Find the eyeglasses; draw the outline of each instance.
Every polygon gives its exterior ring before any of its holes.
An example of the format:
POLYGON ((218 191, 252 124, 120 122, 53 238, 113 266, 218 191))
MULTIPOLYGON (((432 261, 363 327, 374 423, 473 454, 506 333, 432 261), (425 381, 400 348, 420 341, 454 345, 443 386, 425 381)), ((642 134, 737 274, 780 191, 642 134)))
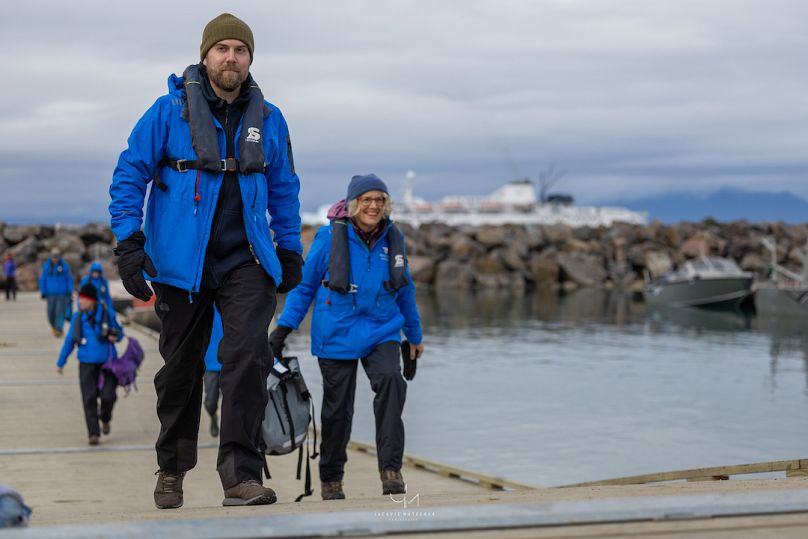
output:
POLYGON ((361 207, 367 208, 368 207, 375 203, 375 205, 382 207, 386 204, 386 197, 366 197, 364 198, 357 199, 357 201, 361 207))

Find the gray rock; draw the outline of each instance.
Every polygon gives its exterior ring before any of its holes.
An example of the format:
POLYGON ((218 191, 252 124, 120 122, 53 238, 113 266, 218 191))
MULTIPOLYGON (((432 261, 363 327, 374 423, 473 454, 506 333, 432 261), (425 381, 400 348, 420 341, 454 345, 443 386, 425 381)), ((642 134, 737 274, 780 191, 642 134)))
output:
POLYGON ((747 253, 740 261, 739 265, 743 270, 755 272, 761 275, 765 275, 769 268, 769 264, 768 259, 765 259, 756 253, 747 253))
POLYGON ((432 284, 435 278, 436 265, 435 260, 430 257, 415 255, 417 256, 408 256, 409 271, 414 282, 425 284, 432 284))
POLYGON ((650 277, 654 278, 673 269, 673 261, 667 252, 663 251, 650 251, 645 253, 642 266, 647 270, 650 277))
POLYGON ((23 226, 7 226, 4 228, 3 235, 8 244, 14 245, 23 241, 29 237, 38 237, 41 233, 42 227, 37 225, 23 226))
POLYGON ((527 252, 515 245, 512 244, 496 250, 499 259, 505 267, 520 274, 526 271, 527 267, 524 259, 527 255, 527 252))
POLYGON ((74 252, 66 252, 68 253, 63 253, 62 257, 66 263, 70 266, 70 270, 75 283, 77 283, 82 275, 82 271, 84 266, 83 256, 79 254, 74 252))
POLYGON ((486 250, 483 246, 465 235, 459 234, 452 235, 452 241, 449 256, 452 260, 459 261, 467 261, 485 256, 486 250))
POLYGON ((17 264, 37 262, 38 253, 42 248, 41 242, 35 236, 31 236, 26 238, 26 239, 10 248, 9 251, 14 257, 17 263, 17 264))
POLYGON ((560 271, 560 268, 556 261, 556 252, 552 249, 548 249, 541 253, 533 254, 528 261, 528 273, 533 285, 539 288, 552 288, 558 283, 560 271))
POLYGON ((525 241, 526 245, 529 250, 537 250, 543 248, 548 244, 547 240, 542 231, 542 228, 538 225, 528 225, 524 227, 525 231, 525 241))
POLYGON ((55 247, 59 249, 63 255, 70 253, 83 257, 86 252, 86 248, 80 237, 74 232, 59 231, 54 236, 43 241, 46 250, 49 250, 55 247))
POLYGON ((583 286, 596 286, 605 282, 608 276, 601 257, 585 253, 565 253, 558 254, 557 261, 566 276, 571 280, 583 286))
POLYGON ((451 260, 447 260, 442 262, 438 265, 435 280, 435 286, 439 288, 450 288, 469 289, 473 287, 475 279, 474 271, 469 264, 459 263, 451 260))
POLYGON ((30 263, 18 265, 16 275, 17 286, 18 290, 26 292, 37 291, 39 287, 38 283, 40 275, 41 267, 38 263, 30 263))
POLYGON ((100 261, 111 260, 115 258, 113 247, 107 243, 97 242, 87 246, 86 254, 91 261, 96 260, 100 261))
POLYGON ((87 246, 100 242, 108 244, 112 244, 115 239, 109 226, 97 223, 91 223, 80 228, 77 233, 84 245, 87 246))
POLYGON ((476 233, 476 240, 485 247, 489 249, 498 246, 505 244, 507 240, 506 233, 506 228, 501 226, 491 226, 487 225, 479 228, 476 233))
POLYGON ((557 225, 541 225, 542 234, 547 240, 549 244, 559 247, 563 246, 566 242, 573 238, 572 230, 569 226, 556 224, 557 225))

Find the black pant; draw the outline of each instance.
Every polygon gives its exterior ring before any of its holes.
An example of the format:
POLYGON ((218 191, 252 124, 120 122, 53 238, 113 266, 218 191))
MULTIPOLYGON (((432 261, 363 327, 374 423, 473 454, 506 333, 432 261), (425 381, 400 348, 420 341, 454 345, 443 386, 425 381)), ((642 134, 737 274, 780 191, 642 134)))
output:
MULTIPOLYGON (((405 436, 402 415, 405 402, 407 385, 401 374, 399 343, 385 342, 376 346, 369 356, 360 359, 375 395, 373 404, 375 420, 377 453, 379 470, 388 469, 400 470, 402 464, 405 436)), ((357 366, 358 360, 325 359, 318 358, 323 381, 323 399, 321 411, 322 442, 320 449, 320 477, 323 482, 339 481, 343 479, 345 463, 347 459, 347 446, 350 439, 354 407, 357 366)))
POLYGON ((218 352, 221 363, 220 384, 222 395, 220 442, 217 467, 223 487, 227 489, 245 480, 261 480, 263 458, 258 447, 261 423, 268 398, 266 388, 266 366, 269 362, 268 329, 276 304, 274 283, 261 266, 253 264, 235 269, 228 274, 221 287, 215 290, 204 288, 189 301, 188 291, 160 283, 152 283, 157 297, 155 309, 162 324, 159 347, 165 363, 155 376, 157 411, 161 424, 161 429, 156 445, 159 468, 163 470, 184 472, 194 467, 197 461, 197 441, 200 421, 205 367, 203 359, 210 340, 214 302, 220 313, 223 325, 223 338, 218 352))
POLYGON ((16 300, 16 277, 7 277, 5 285, 6 298, 7 302, 13 296, 14 300, 16 300))
POLYGON ((102 364, 86 363, 79 362, 79 380, 88 436, 100 436, 99 420, 105 422, 111 421, 113 408, 117 398, 116 393, 117 381, 112 373, 101 370, 102 364), (103 371, 104 385, 102 390, 98 391, 99 376, 103 371), (100 414, 98 399, 100 398, 100 414))

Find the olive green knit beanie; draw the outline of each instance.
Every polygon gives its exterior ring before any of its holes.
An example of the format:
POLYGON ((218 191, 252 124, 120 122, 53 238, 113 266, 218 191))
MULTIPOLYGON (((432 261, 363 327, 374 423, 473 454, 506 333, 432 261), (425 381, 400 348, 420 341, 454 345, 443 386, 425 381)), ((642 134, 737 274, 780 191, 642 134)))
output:
POLYGON ((227 39, 235 39, 244 43, 247 47, 252 61, 254 49, 254 41, 252 32, 249 26, 243 21, 229 13, 223 13, 210 21, 204 29, 200 49, 200 59, 203 60, 206 56, 210 48, 220 41, 227 39))

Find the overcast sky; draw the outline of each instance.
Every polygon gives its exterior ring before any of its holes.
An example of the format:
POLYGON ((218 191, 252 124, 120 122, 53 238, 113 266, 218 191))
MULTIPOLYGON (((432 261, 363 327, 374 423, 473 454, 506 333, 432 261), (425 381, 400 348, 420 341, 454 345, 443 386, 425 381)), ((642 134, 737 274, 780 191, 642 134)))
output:
POLYGON ((202 29, 208 21, 226 9, 246 21, 254 31, 256 52, 251 72, 269 100, 281 108, 290 126, 304 211, 340 198, 352 174, 374 172, 386 180, 394 195, 400 194, 406 170, 417 171, 416 194, 432 200, 451 194, 484 194, 517 177, 534 178, 553 161, 567 172, 556 190, 572 193, 581 204, 629 199, 669 192, 708 192, 728 185, 751 190, 789 191, 808 199, 808 4, 802 0, 677 0, 371 1, 231 2, 174 2, 45 1, 9 2, 0 21, 3 86, 0 112, 0 219, 12 222, 107 221, 108 188, 115 163, 135 122, 166 89, 166 77, 197 61, 202 29))

